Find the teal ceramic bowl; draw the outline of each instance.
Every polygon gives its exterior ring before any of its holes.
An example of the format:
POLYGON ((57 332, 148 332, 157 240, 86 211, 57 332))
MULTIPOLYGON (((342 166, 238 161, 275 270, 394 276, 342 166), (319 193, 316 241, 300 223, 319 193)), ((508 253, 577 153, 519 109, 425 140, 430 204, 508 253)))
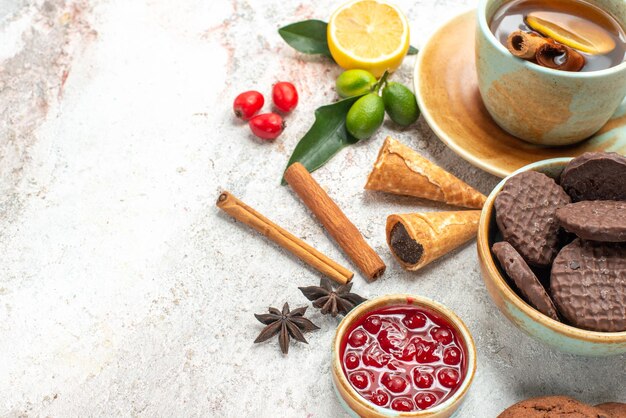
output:
POLYGON ((483 208, 480 220, 477 241, 478 252, 483 278, 490 296, 501 312, 518 328, 533 338, 543 343, 565 352, 581 355, 592 356, 606 356, 626 353, 626 332, 596 332, 581 329, 558 322, 539 312, 526 303, 509 285, 497 267, 490 249, 494 241, 497 230, 495 218, 494 201, 496 196, 509 178, 521 172, 532 170, 540 172, 557 179, 571 158, 559 158, 545 160, 528 165, 518 170, 500 182, 493 190, 489 196, 483 208))

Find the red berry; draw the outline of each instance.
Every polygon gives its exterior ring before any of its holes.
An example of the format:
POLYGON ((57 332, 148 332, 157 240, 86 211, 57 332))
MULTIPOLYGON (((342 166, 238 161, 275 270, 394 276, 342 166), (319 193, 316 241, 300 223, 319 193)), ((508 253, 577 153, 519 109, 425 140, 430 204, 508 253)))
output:
POLYGON ((403 393, 407 386, 407 382, 404 378, 396 374, 384 373, 381 379, 381 383, 390 391, 394 393, 403 393))
POLYGON ((368 340, 368 336, 367 335, 364 331, 357 329, 351 333, 348 339, 348 343, 353 347, 360 347, 364 345, 368 340))
POLYGON ((419 339, 413 339, 407 344, 404 347, 401 351, 395 351, 393 356, 400 360, 408 362, 412 361, 415 357, 417 350, 417 343, 419 339))
POLYGON ((405 326, 411 329, 415 329, 424 327, 426 325, 427 319, 423 313, 419 312, 415 312, 415 313, 405 316, 402 320, 405 326))
POLYGON ((444 363, 450 365, 456 365, 460 363, 461 359, 461 351, 456 347, 449 347, 444 350, 443 359, 444 363))
POLYGON ((237 117, 244 120, 248 120, 258 112, 262 107, 264 103, 264 98, 262 94, 257 91, 247 91, 240 94, 235 98, 233 105, 233 109, 236 116, 237 117))
POLYGON ((285 126, 283 119, 280 115, 273 113, 267 113, 255 116, 249 121, 249 125, 254 135, 260 138, 268 140, 272 140, 278 137, 282 132, 285 126))
POLYGON ((345 360, 345 364, 348 369, 354 369, 359 366, 360 362, 359 358, 357 354, 351 352, 346 355, 345 360))
POLYGON ((449 329, 441 327, 434 327, 430 330, 430 334, 434 340, 444 345, 450 344, 453 340, 453 334, 449 329))
POLYGON ((406 337, 406 332, 404 332, 400 329, 395 326, 397 325, 393 325, 384 329, 378 334, 377 339, 382 349, 387 352, 391 353, 401 349, 406 337))
POLYGON ((453 369, 449 368, 443 368, 438 371, 437 375, 438 379, 442 386, 449 388, 454 388, 458 384, 460 377, 459 372, 453 369))
POLYGON ((376 316, 371 316, 367 318, 363 324, 363 327, 371 334, 377 334, 380 330, 382 323, 380 317, 376 316))
POLYGON ((369 380, 368 376, 365 372, 361 371, 357 371, 350 374, 349 379, 353 385, 354 386, 359 389, 365 389, 369 384, 369 380))
POLYGON ((297 91, 295 87, 292 83, 286 82, 279 82, 274 85, 272 91, 272 98, 275 105, 278 109, 284 112, 290 112, 297 106, 298 102, 298 95, 297 91))
POLYGON ((389 401, 389 395, 384 391, 379 389, 372 393, 371 398, 370 396, 370 401, 376 405, 381 406, 386 406, 389 401))
POLYGON ((412 411, 414 408, 413 402, 408 398, 401 397, 393 400, 391 404, 391 408, 398 411, 412 411))
POLYGON ((437 402, 437 397, 433 393, 427 392, 422 392, 417 394, 414 398, 416 404, 419 410, 423 410, 428 408, 437 402))
POLYGON ((417 368, 413 370, 413 380, 415 384, 418 388, 423 389, 428 388, 432 386, 434 382, 434 378, 432 374, 424 370, 421 370, 417 368))
POLYGON ((391 359, 391 355, 384 352, 376 342, 374 342, 368 346, 363 353, 362 357, 364 365, 371 367, 381 368, 387 365, 391 359))
POLYGON ((416 360, 420 363, 433 363, 439 361, 440 359, 435 353, 437 346, 434 342, 425 341, 425 340, 420 339, 416 345, 417 352, 416 353, 416 360))

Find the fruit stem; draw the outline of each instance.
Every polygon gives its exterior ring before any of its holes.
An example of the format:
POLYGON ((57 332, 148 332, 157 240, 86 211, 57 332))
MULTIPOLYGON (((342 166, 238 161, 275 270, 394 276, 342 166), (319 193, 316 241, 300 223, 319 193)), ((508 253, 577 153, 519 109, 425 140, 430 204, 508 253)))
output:
POLYGON ((384 86, 383 85, 387 83, 387 79, 389 75, 389 72, 386 70, 383 74, 379 80, 374 86, 371 90, 377 94, 379 94, 380 89, 384 86))

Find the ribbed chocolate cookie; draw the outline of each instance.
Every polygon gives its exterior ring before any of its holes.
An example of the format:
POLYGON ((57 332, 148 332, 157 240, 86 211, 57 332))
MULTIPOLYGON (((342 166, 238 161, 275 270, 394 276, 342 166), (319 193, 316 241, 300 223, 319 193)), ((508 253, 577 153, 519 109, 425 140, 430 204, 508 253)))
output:
POLYGON ((578 401, 572 398, 564 396, 547 396, 545 397, 531 398, 517 403, 511 406, 500 414, 497 418, 595 418, 612 418, 609 414, 602 410, 578 401))
POLYGON ((626 244, 600 243, 577 239, 560 251, 554 261, 551 272, 551 291, 552 297, 561 315, 573 325, 580 328, 596 331, 617 332, 626 330, 626 244))
POLYGON ((557 218, 561 226, 568 231, 575 234, 582 239, 606 242, 626 242, 626 201, 583 201, 570 204, 556 210, 557 218))
POLYGON ((514 282, 528 303, 537 310, 555 320, 559 321, 556 309, 553 302, 543 286, 528 265, 514 248, 507 241, 502 241, 493 245, 492 250, 507 274, 514 282))
POLYGON ((497 224, 504 238, 517 250, 527 263, 540 267, 549 265, 558 251, 558 233, 559 226, 555 217, 556 209, 570 203, 570 198, 558 184, 551 178, 541 173, 533 171, 527 171, 516 175, 508 180, 495 199, 496 219, 497 224))
POLYGON ((573 202, 588 200, 626 200, 626 157, 616 153, 590 152, 573 159, 566 167, 561 175, 561 185, 570 196, 573 202))

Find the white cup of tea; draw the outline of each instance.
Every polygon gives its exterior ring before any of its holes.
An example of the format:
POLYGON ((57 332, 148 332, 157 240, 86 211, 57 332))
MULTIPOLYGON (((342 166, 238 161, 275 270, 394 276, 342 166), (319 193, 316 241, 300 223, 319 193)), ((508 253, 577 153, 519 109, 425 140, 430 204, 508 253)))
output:
MULTIPOLYGON (((551 146, 572 145, 591 136, 606 124, 626 96, 626 62, 622 61, 600 70, 572 72, 544 67, 533 62, 515 57, 494 34, 490 26, 494 17, 506 3, 507 7, 516 2, 525 0, 480 0, 477 12, 476 55, 479 91, 488 111, 497 124, 509 133, 530 143, 551 146)), ((621 0, 596 0, 594 4, 616 21, 623 32, 626 27, 626 2, 621 0)), ((575 3, 579 0, 543 0, 553 8, 563 2, 575 3)), ((584 55, 591 61, 597 58, 584 55)), ((624 48, 621 43, 615 48, 624 48)), ((534 5, 541 4, 533 0, 534 5)))

